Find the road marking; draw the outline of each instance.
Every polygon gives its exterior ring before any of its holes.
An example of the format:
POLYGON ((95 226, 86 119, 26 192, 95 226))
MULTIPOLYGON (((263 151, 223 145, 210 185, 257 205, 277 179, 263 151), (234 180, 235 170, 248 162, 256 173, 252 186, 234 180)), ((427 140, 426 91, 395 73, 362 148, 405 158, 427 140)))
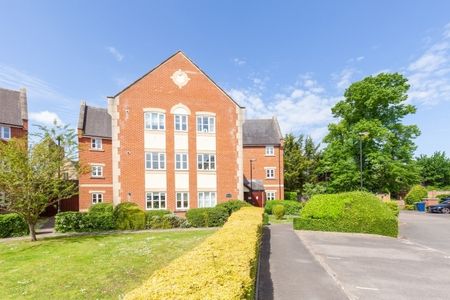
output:
POLYGON ((328 259, 337 260, 343 259, 340 257, 327 256, 328 259))
POLYGON ((356 286, 357 289, 368 290, 379 291, 379 290, 378 288, 364 287, 356 286))

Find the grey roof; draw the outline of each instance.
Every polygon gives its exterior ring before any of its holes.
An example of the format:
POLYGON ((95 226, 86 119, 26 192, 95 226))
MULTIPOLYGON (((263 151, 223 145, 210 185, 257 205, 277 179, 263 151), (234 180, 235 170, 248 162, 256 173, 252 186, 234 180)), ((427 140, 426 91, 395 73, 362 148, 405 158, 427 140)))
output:
POLYGON ((264 191, 265 189, 262 180, 258 180, 254 179, 252 181, 251 180, 252 184, 250 184, 250 181, 245 178, 244 179, 244 186, 248 188, 249 190, 250 188, 254 191, 264 191))
POLYGON ((111 123, 111 117, 106 108, 100 108, 89 106, 83 101, 80 106, 80 112, 78 125, 78 129, 83 130, 83 135, 88 136, 99 137, 112 138, 111 123))
POLYGON ((15 126, 23 126, 23 120, 28 120, 27 107, 26 89, 21 89, 18 91, 0 88, 0 123, 15 126))
POLYGON ((275 117, 271 119, 254 119, 246 120, 243 125, 243 146, 252 145, 280 145, 283 138, 277 119, 275 117))

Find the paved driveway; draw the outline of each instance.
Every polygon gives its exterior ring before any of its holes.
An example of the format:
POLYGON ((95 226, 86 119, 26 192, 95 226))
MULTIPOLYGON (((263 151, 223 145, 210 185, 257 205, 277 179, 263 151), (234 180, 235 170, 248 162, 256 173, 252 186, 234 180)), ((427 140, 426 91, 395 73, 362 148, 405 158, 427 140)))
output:
POLYGON ((400 239, 370 235, 300 231, 296 232, 304 244, 336 283, 342 287, 349 299, 450 299, 450 215, 437 215, 421 214, 413 212, 402 212, 400 216, 400 239))

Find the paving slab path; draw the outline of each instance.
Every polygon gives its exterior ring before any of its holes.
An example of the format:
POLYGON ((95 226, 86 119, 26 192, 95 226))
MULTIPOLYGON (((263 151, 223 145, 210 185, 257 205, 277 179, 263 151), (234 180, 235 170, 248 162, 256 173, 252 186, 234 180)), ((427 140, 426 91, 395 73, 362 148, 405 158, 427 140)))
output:
POLYGON ((336 281, 332 277, 309 252, 292 228, 291 224, 279 224, 269 226, 264 228, 263 239, 261 251, 260 268, 258 279, 258 299, 264 300, 277 299, 306 299, 310 300, 323 299, 334 299, 339 300, 348 298, 336 281))

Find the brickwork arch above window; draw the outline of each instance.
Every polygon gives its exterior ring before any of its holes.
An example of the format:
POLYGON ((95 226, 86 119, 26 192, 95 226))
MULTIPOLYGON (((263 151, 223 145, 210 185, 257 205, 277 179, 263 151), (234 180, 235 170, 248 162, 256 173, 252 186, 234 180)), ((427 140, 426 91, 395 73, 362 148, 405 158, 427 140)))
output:
POLYGON ((171 108, 170 112, 171 114, 184 115, 190 115, 191 113, 190 109, 188 107, 181 103, 178 103, 171 108))

